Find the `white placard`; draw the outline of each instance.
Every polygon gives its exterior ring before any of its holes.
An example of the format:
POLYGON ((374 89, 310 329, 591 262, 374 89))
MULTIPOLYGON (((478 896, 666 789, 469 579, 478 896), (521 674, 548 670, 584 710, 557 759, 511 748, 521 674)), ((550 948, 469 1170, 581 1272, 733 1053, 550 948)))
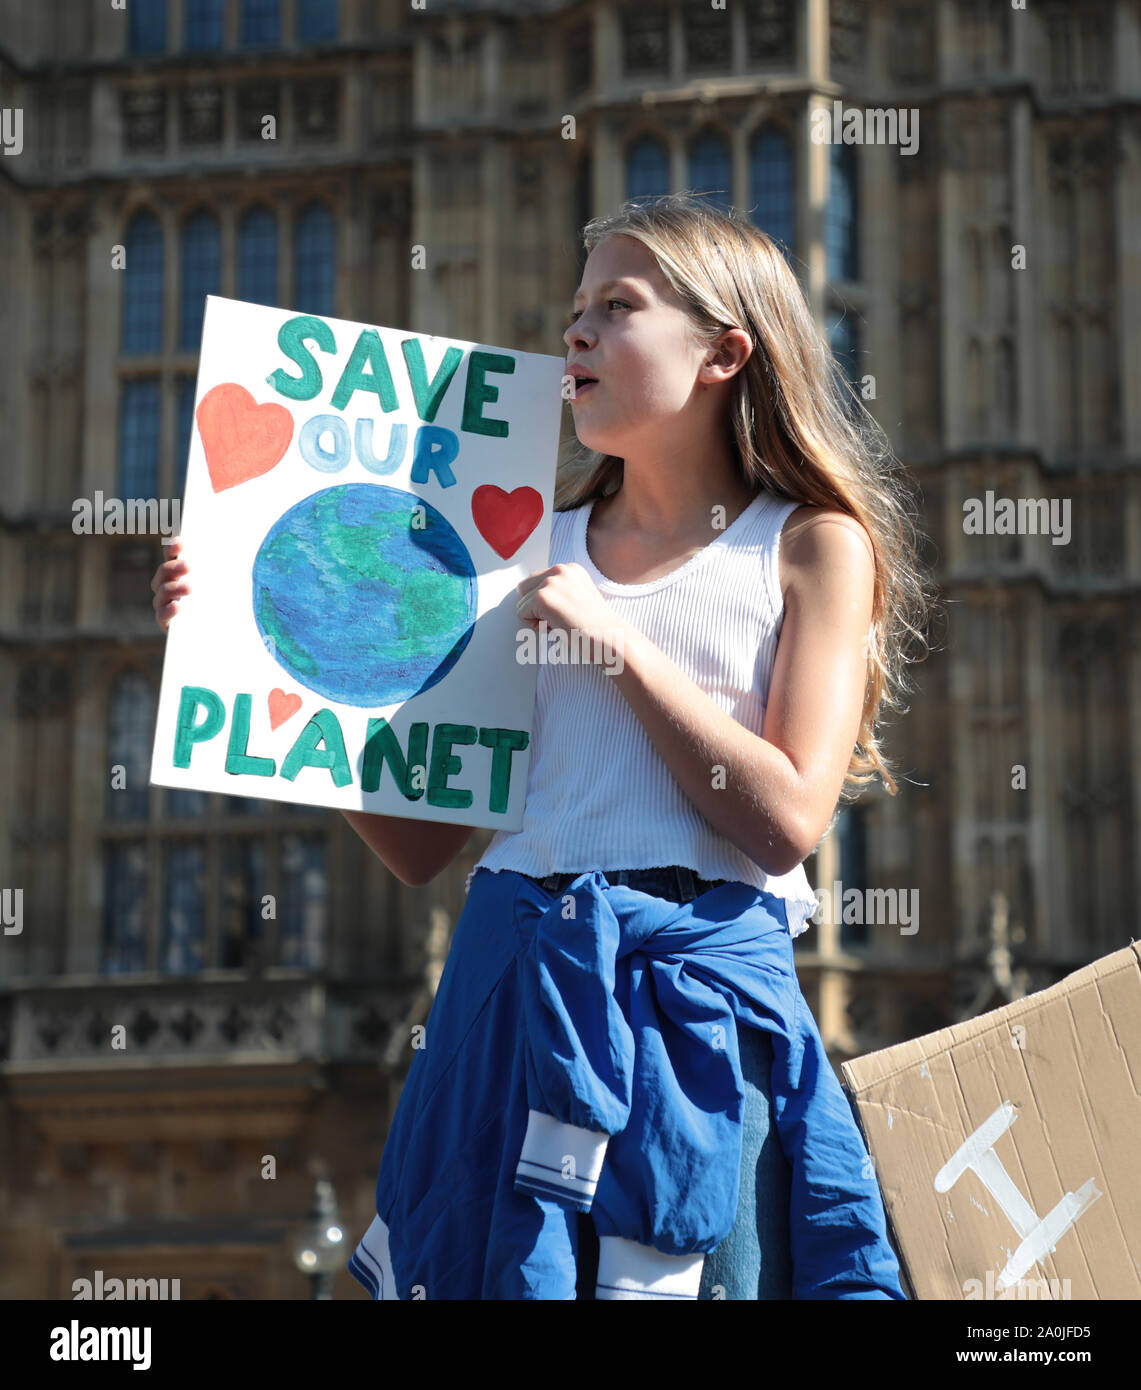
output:
POLYGON ((517 583, 548 565, 564 360, 208 296, 180 530, 190 587, 168 629, 151 772, 152 784, 494 828, 522 826, 537 667, 518 662, 517 583))

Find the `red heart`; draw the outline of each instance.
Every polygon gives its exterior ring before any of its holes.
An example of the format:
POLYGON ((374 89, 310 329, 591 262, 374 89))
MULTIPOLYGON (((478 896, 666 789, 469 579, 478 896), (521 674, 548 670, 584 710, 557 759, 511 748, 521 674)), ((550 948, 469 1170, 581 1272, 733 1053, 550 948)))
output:
POLYGON ((197 408, 196 416, 213 488, 216 493, 267 473, 281 460, 292 439, 293 420, 288 408, 272 403, 258 405, 250 393, 236 383, 224 383, 210 390, 197 408))
POLYGON ((544 506, 541 494, 531 487, 521 486, 508 493, 494 484, 480 485, 474 490, 471 503, 473 519, 482 537, 503 559, 509 559, 532 533, 543 515, 544 506))
POLYGON ((279 688, 275 688, 269 695, 268 700, 271 728, 273 730, 286 721, 301 707, 302 701, 301 697, 295 694, 288 695, 279 688))

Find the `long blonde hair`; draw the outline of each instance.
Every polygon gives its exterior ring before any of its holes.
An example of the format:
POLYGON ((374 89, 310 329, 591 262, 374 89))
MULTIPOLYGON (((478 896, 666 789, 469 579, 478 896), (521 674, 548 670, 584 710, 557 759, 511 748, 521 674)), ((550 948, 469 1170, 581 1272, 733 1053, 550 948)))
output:
MULTIPOLYGON (((914 496, 882 430, 843 377, 809 309, 800 284, 774 240, 750 222, 723 213, 690 192, 624 204, 616 214, 587 222, 582 239, 588 254, 605 237, 622 234, 644 242, 691 317, 698 340, 711 344, 730 327, 748 332, 754 346, 746 365, 733 378, 728 404, 735 461, 744 481, 754 492, 764 488, 782 498, 837 509, 856 519, 869 534, 876 558, 873 616, 868 635, 867 684, 858 738, 840 795, 849 800, 878 774, 891 796, 899 791, 875 732, 882 706, 906 710, 899 697, 907 688, 903 675, 908 642, 927 650, 924 628, 932 602, 917 552, 914 496)), ((623 459, 579 446, 558 470, 554 506, 563 512, 615 491, 622 485, 623 459)))

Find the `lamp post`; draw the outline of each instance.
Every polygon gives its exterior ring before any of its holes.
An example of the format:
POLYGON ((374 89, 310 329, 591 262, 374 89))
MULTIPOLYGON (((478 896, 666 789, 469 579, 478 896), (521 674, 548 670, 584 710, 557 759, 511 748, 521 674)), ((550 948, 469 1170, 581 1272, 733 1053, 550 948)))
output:
POLYGON ((314 1299, 331 1300, 334 1276, 344 1263, 343 1250, 344 1234, 341 1227, 333 1185, 327 1178, 319 1178, 316 1183, 313 1201, 304 1224, 292 1238, 292 1254, 296 1268, 311 1279, 314 1299))

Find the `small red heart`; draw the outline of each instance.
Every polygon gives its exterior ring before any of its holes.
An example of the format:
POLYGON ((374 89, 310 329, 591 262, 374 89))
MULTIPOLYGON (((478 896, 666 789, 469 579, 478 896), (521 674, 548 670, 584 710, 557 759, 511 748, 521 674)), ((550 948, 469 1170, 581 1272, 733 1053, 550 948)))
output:
POLYGON ((509 559, 532 533, 543 515, 544 505, 541 494, 531 487, 521 486, 508 493, 492 483, 477 487, 473 492, 471 504, 473 519, 482 537, 503 559, 509 559))
POLYGON ((281 688, 276 688, 269 693, 268 702, 271 730, 274 730, 294 715, 303 703, 301 697, 295 694, 286 694, 281 688))
POLYGON ((275 403, 258 404, 250 393, 236 383, 224 383, 210 390, 199 405, 196 416, 213 488, 216 493, 264 474, 274 468, 284 455, 293 436, 293 419, 288 409, 275 403))

